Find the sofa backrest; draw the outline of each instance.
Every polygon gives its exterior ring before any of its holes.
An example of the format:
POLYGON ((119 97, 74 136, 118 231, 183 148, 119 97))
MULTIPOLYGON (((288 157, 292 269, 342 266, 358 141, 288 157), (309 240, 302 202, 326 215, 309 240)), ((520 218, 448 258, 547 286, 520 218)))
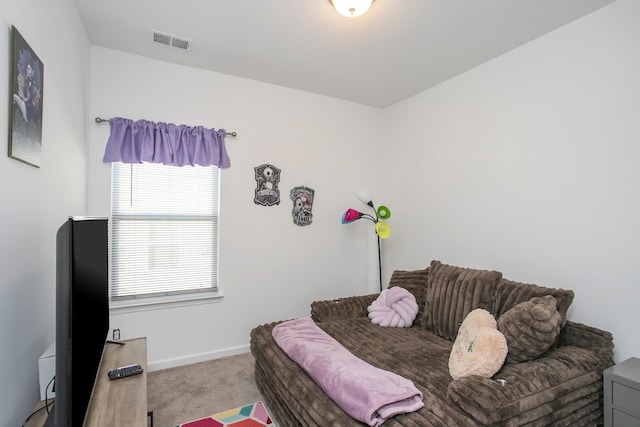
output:
POLYGON ((496 319, 518 304, 527 301, 535 297, 542 297, 548 295, 553 296, 556 300, 557 309, 561 317, 561 326, 565 326, 567 319, 567 311, 574 298, 574 292, 570 290, 544 287, 533 284, 517 282, 506 279, 502 279, 497 287, 496 298, 494 306, 495 310, 493 313, 496 319))
POLYGON ((413 325, 421 325, 428 330, 446 339, 455 340, 460 325, 469 312, 477 308, 485 308, 497 319, 513 307, 532 298, 550 295, 556 299, 557 308, 561 318, 561 324, 563 328, 567 321, 567 312, 574 298, 574 292, 570 290, 545 287, 533 284, 518 282, 503 278, 501 273, 496 271, 472 269, 443 264, 435 260, 425 269, 407 271, 403 270, 395 270, 390 278, 389 287, 400 286, 410 291, 416 299, 419 310, 413 325))
POLYGON ((448 265, 435 260, 431 262, 429 275, 424 317, 424 325, 426 329, 445 339, 454 341, 461 323, 472 310, 481 308, 493 313, 494 311, 495 293, 502 277, 501 273, 496 271, 471 269, 448 265))

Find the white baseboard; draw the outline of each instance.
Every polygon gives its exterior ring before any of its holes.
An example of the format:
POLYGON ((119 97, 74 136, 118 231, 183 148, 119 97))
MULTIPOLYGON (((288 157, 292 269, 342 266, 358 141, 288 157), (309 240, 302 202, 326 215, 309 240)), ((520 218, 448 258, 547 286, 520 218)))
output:
POLYGON ((151 372, 176 367, 200 362, 246 353, 250 351, 249 343, 245 345, 218 350, 211 352, 200 353, 181 357, 150 362, 147 363, 147 370, 151 372))

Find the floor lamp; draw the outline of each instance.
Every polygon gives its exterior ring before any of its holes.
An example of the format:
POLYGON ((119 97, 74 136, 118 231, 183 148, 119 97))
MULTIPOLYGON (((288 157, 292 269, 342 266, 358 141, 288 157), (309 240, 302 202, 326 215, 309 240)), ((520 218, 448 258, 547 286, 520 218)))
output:
POLYGON ((374 215, 361 212, 351 208, 347 209, 342 216, 342 224, 346 224, 351 223, 362 218, 366 219, 374 223, 377 236, 378 259, 380 292, 382 292, 382 279, 381 256, 381 252, 380 239, 385 239, 389 237, 391 232, 390 226, 383 220, 390 218, 390 211, 386 206, 381 205, 376 209, 373 203, 368 192, 364 191, 360 191, 357 196, 360 201, 373 209, 374 215))

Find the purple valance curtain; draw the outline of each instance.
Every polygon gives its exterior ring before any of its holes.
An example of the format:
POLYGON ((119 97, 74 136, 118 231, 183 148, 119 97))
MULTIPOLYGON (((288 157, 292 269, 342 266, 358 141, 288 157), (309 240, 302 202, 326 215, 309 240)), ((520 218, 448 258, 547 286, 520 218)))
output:
POLYGON ((226 150, 224 138, 226 134, 224 129, 217 130, 205 128, 201 126, 194 127, 142 120, 135 121, 122 118, 111 118, 110 123, 110 134, 106 147, 103 162, 144 163, 157 163, 176 166, 194 165, 207 166, 214 165, 224 169, 230 167, 230 160, 226 150))

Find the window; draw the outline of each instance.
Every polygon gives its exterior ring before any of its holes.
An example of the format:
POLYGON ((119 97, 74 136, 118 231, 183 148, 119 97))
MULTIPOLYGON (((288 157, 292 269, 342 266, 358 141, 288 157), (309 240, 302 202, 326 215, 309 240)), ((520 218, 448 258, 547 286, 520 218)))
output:
POLYGON ((119 300, 212 291, 218 290, 219 183, 220 179, 219 167, 178 167, 159 164, 134 164, 112 163, 111 260, 111 300, 119 300))

